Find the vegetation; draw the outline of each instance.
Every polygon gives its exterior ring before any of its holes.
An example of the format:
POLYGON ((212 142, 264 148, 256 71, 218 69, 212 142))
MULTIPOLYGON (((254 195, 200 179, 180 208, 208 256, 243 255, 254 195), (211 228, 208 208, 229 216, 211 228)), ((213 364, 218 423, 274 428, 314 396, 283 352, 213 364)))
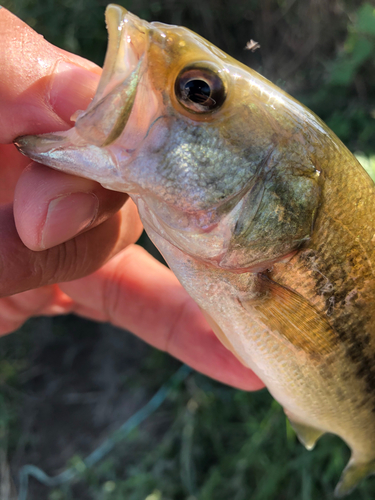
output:
MULTIPOLYGON (((168 356, 144 346, 131 336, 112 328, 68 317, 32 320, 17 333, 0 339, 0 480, 17 480, 17 472, 21 465, 31 462, 54 475, 69 462, 81 472, 79 481, 49 491, 32 480, 28 500, 178 500, 318 500, 331 499, 334 487, 349 456, 348 448, 335 436, 324 436, 310 453, 299 444, 280 407, 265 391, 251 394, 229 388, 196 373, 190 376, 156 413, 93 469, 85 470, 81 460, 149 398, 180 364, 168 356)), ((189 0, 125 0, 124 6, 142 18, 188 26, 275 82, 313 109, 358 156, 363 165, 375 178, 375 5, 357 0, 245 0, 235 3, 224 0, 208 0, 194 3, 189 0), (260 43, 261 49, 254 52, 242 50, 250 38, 260 43)), ((105 54, 104 0, 5 0, 3 4, 55 44, 101 63, 105 54)), ((375 479, 368 479, 348 500, 369 500, 375 497, 375 479)))

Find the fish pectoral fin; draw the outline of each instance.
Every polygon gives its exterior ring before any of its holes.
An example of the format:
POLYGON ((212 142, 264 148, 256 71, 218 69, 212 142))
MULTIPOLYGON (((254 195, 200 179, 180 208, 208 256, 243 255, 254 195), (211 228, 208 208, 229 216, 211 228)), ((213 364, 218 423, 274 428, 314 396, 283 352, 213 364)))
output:
POLYGON ((300 442, 304 445, 307 450, 311 450, 314 448, 317 441, 325 432, 315 428, 308 425, 303 424, 298 421, 291 415, 285 410, 284 410, 288 419, 300 442))
POLYGON ((370 475, 375 474, 375 459, 365 463, 359 463, 352 459, 351 459, 346 467, 342 473, 340 480, 335 489, 334 494, 336 498, 341 498, 347 495, 353 491, 358 484, 360 482, 365 478, 370 475))
POLYGON ((259 297, 247 305, 242 302, 243 307, 258 311, 262 320, 273 333, 280 336, 297 348, 313 356, 327 355, 334 351, 339 341, 339 337, 327 320, 308 300, 294 291, 275 282, 265 274, 259 274, 257 285, 259 297))

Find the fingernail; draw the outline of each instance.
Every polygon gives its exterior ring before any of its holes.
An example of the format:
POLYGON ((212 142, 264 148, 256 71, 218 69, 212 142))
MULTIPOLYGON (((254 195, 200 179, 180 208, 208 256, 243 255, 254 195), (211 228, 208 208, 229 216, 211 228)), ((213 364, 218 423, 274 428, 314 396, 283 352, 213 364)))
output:
POLYGON ((66 122, 70 122, 70 118, 75 111, 87 108, 95 93, 100 77, 100 75, 88 70, 74 64, 61 61, 58 65, 54 74, 50 89, 50 103, 55 112, 66 122))
POLYGON ((41 240, 41 246, 43 249, 50 248, 71 239, 79 233, 90 226, 96 218, 99 206, 98 198, 94 194, 88 193, 73 193, 52 200, 49 204, 45 223, 42 231, 41 240))

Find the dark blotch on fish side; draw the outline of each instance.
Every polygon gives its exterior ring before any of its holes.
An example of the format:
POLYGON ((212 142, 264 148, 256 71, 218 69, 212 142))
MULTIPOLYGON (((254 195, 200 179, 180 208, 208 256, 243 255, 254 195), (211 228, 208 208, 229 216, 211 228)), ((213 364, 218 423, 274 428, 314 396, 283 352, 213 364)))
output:
POLYGON ((327 318, 339 337, 344 346, 344 352, 353 367, 353 371, 349 371, 346 376, 349 381, 352 374, 363 382, 365 397, 359 402, 359 406, 366 406, 371 405, 371 411, 375 414, 375 355, 371 355, 371 335, 367 330, 372 323, 371 314, 364 300, 360 300, 361 294, 366 293, 366 285, 372 278, 370 269, 360 275, 353 272, 358 264, 358 259, 362 257, 353 251, 345 265, 340 266, 333 262, 334 256, 330 258, 317 258, 318 253, 312 248, 301 252, 300 257, 309 272, 312 272, 315 279, 315 291, 317 295, 323 295, 325 302, 325 310, 327 318), (334 285, 328 289, 327 283, 334 285), (357 275, 356 281, 351 277, 357 275))

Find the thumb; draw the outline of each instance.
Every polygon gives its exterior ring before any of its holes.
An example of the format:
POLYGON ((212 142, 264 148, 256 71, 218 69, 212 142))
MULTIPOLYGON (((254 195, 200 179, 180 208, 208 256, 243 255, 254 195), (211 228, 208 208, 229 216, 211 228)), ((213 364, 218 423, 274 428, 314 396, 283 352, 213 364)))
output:
POLYGON ((78 109, 86 109, 96 89, 101 71, 96 65, 84 59, 57 48, 49 43, 40 35, 4 8, 0 9, 0 143, 10 143, 18 136, 28 134, 38 134, 67 128, 72 114, 78 109))

